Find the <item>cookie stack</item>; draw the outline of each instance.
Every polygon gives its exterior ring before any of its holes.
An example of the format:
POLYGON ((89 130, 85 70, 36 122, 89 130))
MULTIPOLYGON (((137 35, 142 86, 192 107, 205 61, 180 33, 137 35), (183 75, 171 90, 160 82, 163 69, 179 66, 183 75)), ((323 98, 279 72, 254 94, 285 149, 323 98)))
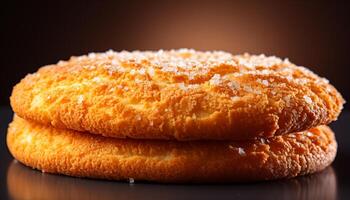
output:
POLYGON ((120 180, 142 180, 162 182, 231 182, 265 180, 294 177, 319 171, 330 165, 336 156, 337 145, 333 132, 327 125, 338 118, 344 102, 338 91, 324 79, 303 67, 297 66, 285 59, 260 55, 234 55, 220 51, 204 52, 186 49, 165 51, 147 51, 91 53, 87 55, 76 57, 40 68, 36 73, 28 75, 15 86, 11 98, 11 105, 16 114, 8 129, 7 142, 10 151, 14 157, 25 165, 47 172, 74 176, 120 180))

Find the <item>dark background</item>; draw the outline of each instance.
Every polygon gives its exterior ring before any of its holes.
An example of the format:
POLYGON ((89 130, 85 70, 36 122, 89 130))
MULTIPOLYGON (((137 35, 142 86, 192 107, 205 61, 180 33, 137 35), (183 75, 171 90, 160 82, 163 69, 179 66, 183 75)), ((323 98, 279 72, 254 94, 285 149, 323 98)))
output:
POLYGON ((61 59, 67 59, 72 55, 78 55, 111 49, 119 51, 124 49, 129 50, 151 50, 187 47, 202 50, 225 50, 236 54, 246 52, 287 57, 294 63, 308 67, 320 75, 328 78, 340 91, 346 99, 350 99, 350 83, 347 71, 349 61, 350 35, 350 5, 345 3, 310 1, 248 1, 129 1, 122 2, 110 1, 73 1, 64 3, 60 1, 50 1, 46 2, 23 2, 1 3, 1 42, 0 105, 8 105, 12 86, 28 73, 34 72, 39 66, 54 63, 61 59))
MULTIPOLYGON (((346 99, 350 101, 350 85, 348 69, 350 53, 350 3, 307 1, 229 1, 129 1, 96 1, 50 1, 46 2, 22 1, 1 2, 0 11, 0 122, 0 164, 0 199, 12 199, 6 181, 11 176, 10 169, 15 168, 18 180, 17 194, 50 194, 53 198, 82 198, 86 194, 93 199, 129 199, 134 196, 139 199, 150 198, 176 199, 195 197, 203 199, 239 198, 244 199, 329 199, 326 194, 334 195, 334 199, 350 199, 350 180, 348 167, 350 158, 349 112, 343 112, 338 121, 331 124, 332 129, 336 132, 339 146, 337 157, 330 170, 334 170, 335 183, 327 183, 327 178, 317 175, 288 180, 250 184, 242 184, 212 186, 160 185, 138 183, 133 186, 121 183, 90 180, 43 174, 25 167, 13 160, 5 146, 6 129, 13 115, 9 107, 9 97, 13 86, 28 73, 34 72, 41 66, 54 63, 61 59, 67 59, 72 55, 79 55, 111 49, 118 50, 153 50, 188 47, 203 50, 225 50, 235 54, 246 52, 287 57, 296 64, 305 66, 322 76, 326 77, 336 86, 346 99), (22 186, 22 182, 28 183, 34 187, 22 186)), ((350 106, 346 104, 348 111, 350 106)))

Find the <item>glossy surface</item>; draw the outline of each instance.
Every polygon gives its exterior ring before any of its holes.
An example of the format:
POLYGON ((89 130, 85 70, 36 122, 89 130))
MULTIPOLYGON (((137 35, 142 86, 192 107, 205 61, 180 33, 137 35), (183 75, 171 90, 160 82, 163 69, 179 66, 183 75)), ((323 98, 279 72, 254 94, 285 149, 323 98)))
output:
POLYGON ((122 182, 105 181, 88 179, 74 178, 63 176, 47 174, 28 168, 14 160, 8 152, 5 141, 7 125, 11 121, 12 113, 9 108, 2 107, 0 110, 1 124, 0 160, 0 199, 100 199, 129 199, 133 198, 142 199, 182 199, 186 198, 211 199, 314 199, 346 199, 350 197, 350 177, 347 166, 350 164, 350 138, 348 135, 350 131, 350 112, 344 112, 338 121, 331 125, 336 134, 339 145, 339 149, 337 157, 333 165, 322 172, 314 175, 301 177, 293 179, 265 182, 240 184, 202 185, 160 184, 141 182, 137 182, 133 184, 122 182))

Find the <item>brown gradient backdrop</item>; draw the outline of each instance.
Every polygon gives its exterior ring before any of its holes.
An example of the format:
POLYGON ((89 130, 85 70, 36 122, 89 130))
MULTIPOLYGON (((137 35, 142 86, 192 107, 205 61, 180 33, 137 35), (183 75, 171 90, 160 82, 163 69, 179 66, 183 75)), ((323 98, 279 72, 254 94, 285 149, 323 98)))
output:
POLYGON ((349 4, 327 2, 329 3, 295 1, 267 1, 130 1, 124 2, 88 1, 72 2, 67 3, 14 3, 2 6, 1 29, 1 92, 0 104, 6 105, 13 85, 29 72, 34 72, 38 67, 46 64, 55 63, 60 59, 67 59, 72 55, 79 55, 94 51, 104 51, 109 49, 120 50, 151 50, 187 47, 203 50, 219 49, 237 53, 249 52, 286 57, 297 64, 309 67, 317 73, 328 78, 344 95, 349 100, 350 84, 347 72, 349 53, 349 22, 350 16, 348 12, 350 8, 349 4))

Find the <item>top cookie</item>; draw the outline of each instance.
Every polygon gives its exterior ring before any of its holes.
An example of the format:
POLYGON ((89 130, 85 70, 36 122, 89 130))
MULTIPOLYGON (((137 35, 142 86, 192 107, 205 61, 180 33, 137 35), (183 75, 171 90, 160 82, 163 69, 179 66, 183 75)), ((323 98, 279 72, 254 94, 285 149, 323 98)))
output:
POLYGON ((344 100, 335 88, 325 79, 320 77, 303 67, 297 66, 288 61, 273 56, 269 57, 262 55, 233 55, 222 51, 204 52, 186 49, 165 51, 147 51, 91 53, 87 55, 71 58, 67 61, 61 61, 54 65, 44 66, 35 73, 28 75, 15 86, 11 98, 11 104, 15 112, 21 117, 57 127, 72 129, 115 137, 190 140, 210 139, 217 140, 231 140, 250 139, 258 137, 269 137, 308 129, 323 124, 327 124, 336 119, 342 108, 344 100))

